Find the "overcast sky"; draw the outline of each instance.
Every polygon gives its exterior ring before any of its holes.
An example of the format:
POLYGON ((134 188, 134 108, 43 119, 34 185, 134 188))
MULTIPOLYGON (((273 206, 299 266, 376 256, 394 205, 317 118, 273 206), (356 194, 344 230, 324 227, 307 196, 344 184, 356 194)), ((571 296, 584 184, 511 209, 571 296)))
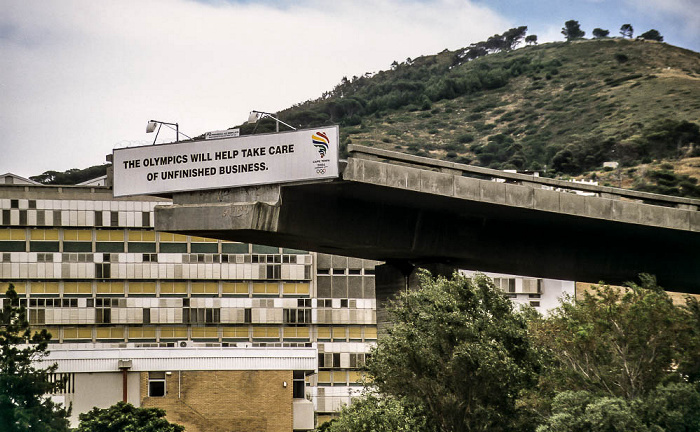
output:
MULTIPOLYGON (((345 77, 388 69, 392 62, 459 48, 522 24, 542 42, 563 40, 560 30, 566 20, 577 19, 588 38, 593 28, 602 27, 617 36, 622 23, 632 23, 636 35, 655 27, 668 43, 700 52, 700 0, 341 0, 254 1, 134 0, 0 0, 0 101, 0 173, 11 172, 27 177, 49 170, 64 170, 101 164, 114 148, 152 143, 154 135, 144 133, 148 119, 180 123, 180 130, 190 136, 227 128, 245 121, 250 110, 276 111, 321 95, 345 77)), ((158 141, 174 141, 175 133, 164 128, 158 141)))

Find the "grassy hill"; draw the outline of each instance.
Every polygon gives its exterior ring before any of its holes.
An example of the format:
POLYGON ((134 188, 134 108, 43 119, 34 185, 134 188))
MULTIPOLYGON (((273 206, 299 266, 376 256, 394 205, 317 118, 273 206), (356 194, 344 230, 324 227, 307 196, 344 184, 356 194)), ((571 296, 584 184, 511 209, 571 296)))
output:
MULTIPOLYGON (((468 48, 393 63, 391 70, 344 80, 319 99, 299 104, 280 113, 280 118, 296 126, 309 127, 339 123, 341 127, 341 148, 353 143, 501 169, 538 170, 550 176, 582 176, 599 179, 600 183, 670 194, 700 197, 700 75, 700 54, 659 42, 624 39, 596 39, 534 45, 468 60, 468 48), (622 168, 611 172, 602 170, 603 161, 619 161, 622 168)), ((258 125, 258 131, 273 129, 273 122, 258 125)), ((252 131, 252 125, 241 125, 243 135, 252 131)))

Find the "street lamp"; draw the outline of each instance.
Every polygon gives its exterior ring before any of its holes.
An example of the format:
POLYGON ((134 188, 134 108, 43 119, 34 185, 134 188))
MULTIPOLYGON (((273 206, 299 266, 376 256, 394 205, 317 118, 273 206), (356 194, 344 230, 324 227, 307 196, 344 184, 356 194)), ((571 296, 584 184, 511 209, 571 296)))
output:
POLYGON ((274 119, 276 122, 276 132, 279 132, 279 124, 281 123, 295 131, 296 128, 282 121, 278 118, 277 113, 271 113, 254 110, 250 112, 250 114, 247 123, 251 124, 255 124, 260 119, 268 117, 274 119))
MULTIPOLYGON (((155 120, 149 120, 148 125, 147 123, 146 133, 152 133, 156 129, 156 125, 158 126, 158 130, 156 133, 153 144, 155 144, 162 125, 165 125, 173 129, 172 126, 175 126, 176 136, 176 142, 179 142, 179 135, 180 135, 178 123, 172 123, 155 120)), ((182 135, 188 137, 186 138, 193 139, 183 133, 182 135)))

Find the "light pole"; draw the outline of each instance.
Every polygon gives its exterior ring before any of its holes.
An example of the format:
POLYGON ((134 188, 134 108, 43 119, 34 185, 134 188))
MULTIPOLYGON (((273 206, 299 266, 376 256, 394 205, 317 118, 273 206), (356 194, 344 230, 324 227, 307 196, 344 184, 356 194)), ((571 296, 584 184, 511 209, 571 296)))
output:
POLYGON ((247 123, 251 124, 255 124, 260 119, 268 117, 274 119, 276 122, 276 132, 279 133, 279 124, 281 123, 286 126, 292 129, 292 130, 296 130, 296 128, 282 121, 278 118, 277 113, 271 113, 254 110, 253 109, 250 113, 247 123))
MULTIPOLYGON (((152 133, 155 129, 158 124, 158 130, 156 133, 153 144, 155 145, 160 129, 162 125, 166 125, 172 129, 172 126, 175 126, 176 136, 176 142, 179 142, 179 135, 180 135, 178 123, 172 123, 155 120, 149 120, 148 125, 147 123, 146 133, 152 133)), ((183 135, 192 140, 192 138, 183 133, 183 135)))

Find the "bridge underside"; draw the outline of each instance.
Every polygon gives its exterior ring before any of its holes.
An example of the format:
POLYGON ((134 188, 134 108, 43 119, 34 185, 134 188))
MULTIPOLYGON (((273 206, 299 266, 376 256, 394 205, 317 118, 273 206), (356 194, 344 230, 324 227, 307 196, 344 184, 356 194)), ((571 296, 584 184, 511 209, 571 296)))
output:
POLYGON ((258 187, 176 194, 174 205, 156 208, 156 230, 371 259, 402 266, 438 263, 466 269, 588 282, 621 283, 634 280, 639 273, 655 274, 660 285, 669 290, 700 294, 700 233, 501 205, 348 181, 332 182, 290 186, 258 187))

